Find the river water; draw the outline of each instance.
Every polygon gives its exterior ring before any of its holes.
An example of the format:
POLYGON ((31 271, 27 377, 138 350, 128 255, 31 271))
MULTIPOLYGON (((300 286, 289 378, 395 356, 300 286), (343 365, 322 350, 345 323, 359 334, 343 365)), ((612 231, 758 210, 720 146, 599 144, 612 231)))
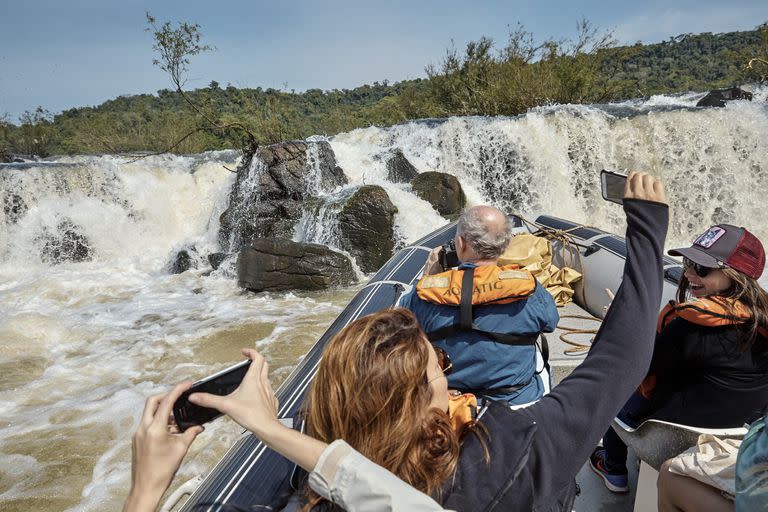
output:
MULTIPOLYGON (((269 358, 273 383, 277 386, 361 286, 316 293, 243 294, 234 283, 231 260, 209 276, 205 264, 176 276, 168 273, 168 264, 179 249, 193 244, 201 255, 217 251, 218 216, 224 211, 235 176, 222 167, 236 165, 237 153, 226 151, 199 155, 151 157, 134 162, 114 156, 56 158, 46 162, 0 165, 0 199, 6 206, 11 196, 25 204, 19 211, 0 210, 0 461, 0 509, 9 511, 110 510, 119 508, 130 482, 130 439, 145 398, 183 379, 204 377, 240 359, 239 347, 254 346, 269 358), (94 257, 89 262, 52 264, 41 258, 47 237, 66 218, 87 237, 94 257)), ((455 118, 414 122, 388 128, 360 129, 328 139, 351 185, 326 195, 328 207, 309 213, 297 226, 294 239, 335 245, 333 203, 360 184, 381 184, 397 207, 396 234, 401 246, 448 222, 404 185, 386 181, 386 154, 398 147, 420 172, 433 170, 457 175, 471 203, 487 202, 528 215, 545 212, 621 233, 624 227, 620 209, 599 199, 599 170, 646 169, 666 180, 673 220, 668 246, 684 245, 713 222, 744 225, 768 242, 764 203, 768 187, 768 89, 759 89, 753 102, 733 102, 723 109, 694 109, 701 93, 608 105, 543 107, 516 118, 455 118)), ((230 421, 218 420, 201 435, 181 469, 177 483, 207 471, 240 432, 230 421)))

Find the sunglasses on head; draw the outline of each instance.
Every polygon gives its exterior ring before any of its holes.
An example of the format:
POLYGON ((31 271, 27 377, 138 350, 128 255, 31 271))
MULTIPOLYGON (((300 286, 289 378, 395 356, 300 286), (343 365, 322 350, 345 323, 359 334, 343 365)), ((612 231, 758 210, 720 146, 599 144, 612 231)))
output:
POLYGON ((446 376, 450 374, 452 367, 452 363, 450 358, 445 350, 437 346, 433 345, 437 358, 438 363, 442 371, 446 376))
POLYGON ((685 268, 689 268, 693 270, 697 276, 703 278, 709 275, 712 271, 717 270, 717 268, 707 267, 699 264, 685 257, 683 259, 683 264, 685 268))

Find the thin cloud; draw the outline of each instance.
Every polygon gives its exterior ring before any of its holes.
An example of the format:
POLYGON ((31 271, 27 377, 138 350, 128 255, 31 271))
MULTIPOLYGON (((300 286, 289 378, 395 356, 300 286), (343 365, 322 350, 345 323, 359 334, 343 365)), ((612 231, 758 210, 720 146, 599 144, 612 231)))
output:
POLYGON ((618 40, 624 43, 631 44, 637 41, 648 43, 659 42, 684 33, 692 33, 713 32, 717 33, 753 29, 762 22, 768 21, 768 8, 735 8, 728 6, 713 6, 702 8, 698 10, 690 9, 683 10, 671 8, 651 14, 642 14, 616 26, 614 33, 618 40))

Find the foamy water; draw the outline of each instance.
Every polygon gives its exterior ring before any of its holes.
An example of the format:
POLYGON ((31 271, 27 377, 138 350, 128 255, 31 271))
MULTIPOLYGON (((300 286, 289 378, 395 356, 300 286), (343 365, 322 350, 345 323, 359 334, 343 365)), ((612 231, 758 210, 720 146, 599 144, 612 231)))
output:
MULTIPOLYGON (((0 201, 12 193, 22 199, 28 209, 14 222, 0 209, 0 458, 0 507, 4 510, 102 510, 118 508, 130 483, 130 438, 146 397, 185 379, 202 377, 241 359, 238 348, 252 345, 267 354, 277 385, 344 307, 357 288, 318 293, 242 294, 231 275, 232 260, 208 277, 204 255, 217 251, 218 218, 226 207, 234 176, 222 167, 236 164, 235 152, 216 152, 183 157, 154 157, 134 162, 114 156, 58 158, 55 162, 0 166, 0 201), (40 259, 46 236, 66 219, 75 224, 93 248, 93 261, 52 265, 40 259), (195 246, 199 268, 169 276, 167 266, 179 249, 195 246)), ((618 232, 625 228, 620 208, 602 201, 599 190, 599 169, 644 169, 662 177, 667 185, 673 217, 668 246, 684 245, 711 224, 722 221, 746 226, 768 242, 768 227, 761 221, 768 174, 768 112, 765 89, 758 89, 755 102, 733 102, 723 109, 693 109, 701 93, 597 106, 550 106, 516 118, 460 118, 414 122, 385 129, 370 127, 328 139, 350 183, 337 191, 315 191, 325 203, 307 212, 295 230, 294 239, 337 246, 334 207, 363 183, 383 186, 398 209, 396 231, 400 244, 421 237, 447 222, 429 204, 413 195, 410 185, 389 183, 385 163, 392 150, 399 148, 420 172, 439 171, 457 176, 471 204, 489 203, 530 216, 544 212, 618 232)), ((196 441, 176 483, 207 471, 240 431, 228 421, 217 421, 196 441)))

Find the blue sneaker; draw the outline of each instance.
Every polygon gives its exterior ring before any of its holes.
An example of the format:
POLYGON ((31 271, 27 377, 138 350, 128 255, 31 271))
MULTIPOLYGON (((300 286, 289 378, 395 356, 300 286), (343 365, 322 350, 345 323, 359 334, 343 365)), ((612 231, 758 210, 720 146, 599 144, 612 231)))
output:
POLYGON ((593 452, 589 459, 589 464, 591 468, 603 481, 608 490, 615 493, 625 493, 629 491, 627 472, 620 472, 608 471, 605 467, 605 449, 601 447, 597 447, 593 452))

